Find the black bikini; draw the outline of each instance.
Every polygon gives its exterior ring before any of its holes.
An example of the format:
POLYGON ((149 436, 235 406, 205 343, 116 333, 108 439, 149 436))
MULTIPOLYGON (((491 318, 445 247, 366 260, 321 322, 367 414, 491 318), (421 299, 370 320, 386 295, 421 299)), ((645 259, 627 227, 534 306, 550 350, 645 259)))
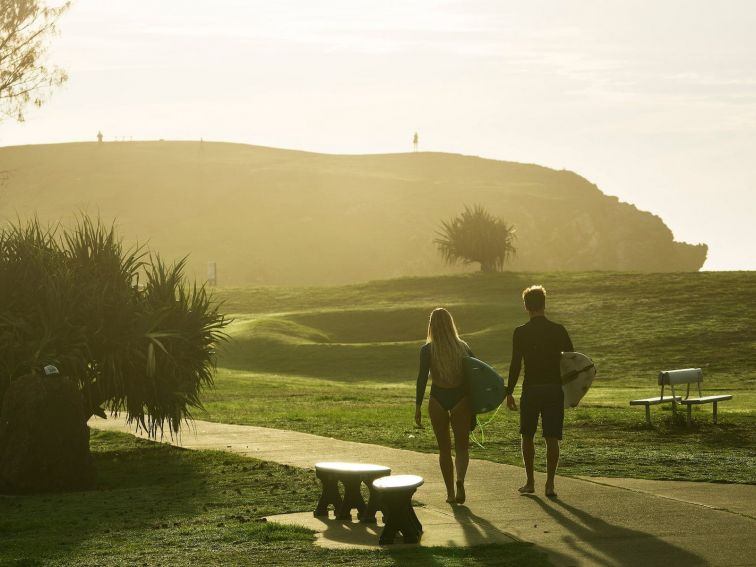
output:
POLYGON ((443 388, 431 383, 430 396, 437 400, 442 407, 447 411, 451 411, 459 402, 467 396, 467 389, 463 386, 452 388, 443 388))

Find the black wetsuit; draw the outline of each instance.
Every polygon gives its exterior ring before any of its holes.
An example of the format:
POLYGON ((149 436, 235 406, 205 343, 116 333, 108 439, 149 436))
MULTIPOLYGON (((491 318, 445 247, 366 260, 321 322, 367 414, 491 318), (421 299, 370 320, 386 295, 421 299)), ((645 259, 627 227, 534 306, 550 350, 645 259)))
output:
MULTIPOLYGON (((445 410, 450 411, 465 397, 469 394, 463 377, 460 377, 460 386, 448 388, 439 386, 434 383, 431 384, 430 396, 435 398, 445 410)), ((420 405, 423 400, 431 367, 431 344, 427 343, 421 348, 420 355, 420 367, 417 378, 416 387, 416 405, 420 405)), ((473 356, 472 352, 468 350, 468 355, 473 356)))
POLYGON ((568 333, 564 327, 549 320, 544 316, 535 316, 527 323, 515 329, 513 337, 512 360, 510 366, 507 392, 512 393, 517 383, 523 358, 525 366, 520 413, 520 434, 531 436, 535 434, 539 415, 542 419, 542 433, 544 437, 554 437, 561 440, 564 414, 560 369, 561 353, 574 351, 573 345, 568 333))

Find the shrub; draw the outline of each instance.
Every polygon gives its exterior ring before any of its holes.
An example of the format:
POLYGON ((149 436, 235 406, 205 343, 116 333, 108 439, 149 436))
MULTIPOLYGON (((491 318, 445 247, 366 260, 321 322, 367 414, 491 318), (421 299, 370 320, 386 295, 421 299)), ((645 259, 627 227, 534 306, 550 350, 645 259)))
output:
POLYGON ((220 314, 203 286, 189 285, 183 276, 184 260, 169 265, 142 247, 125 248, 113 228, 84 216, 71 228, 43 227, 37 219, 0 228, 0 353, 0 400, 11 381, 51 363, 77 383, 84 399, 86 418, 105 409, 115 413, 125 410, 127 417, 155 437, 167 425, 171 434, 178 432, 183 421, 191 418, 191 409, 201 407, 199 395, 202 388, 212 385, 216 345, 225 338, 226 317, 220 314))
POLYGON ((509 226, 502 220, 491 215, 479 204, 471 208, 467 206, 460 215, 442 223, 441 230, 437 232, 438 238, 434 240, 442 256, 447 263, 453 264, 461 260, 464 264, 479 263, 483 272, 501 271, 506 261, 516 252, 513 242, 515 235, 515 230, 513 226, 509 226))

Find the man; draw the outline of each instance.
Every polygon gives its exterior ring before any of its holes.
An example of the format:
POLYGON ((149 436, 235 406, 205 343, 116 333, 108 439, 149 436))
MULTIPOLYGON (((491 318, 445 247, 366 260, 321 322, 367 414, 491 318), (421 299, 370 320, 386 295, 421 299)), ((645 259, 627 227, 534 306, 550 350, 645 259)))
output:
POLYGON ((518 489, 521 494, 534 493, 534 437, 540 415, 542 424, 542 432, 547 448, 547 478, 545 490, 546 497, 555 498, 554 480, 559 458, 559 442, 562 438, 564 412, 560 370, 561 353, 574 351, 570 337, 564 327, 547 319, 545 315, 546 292, 542 286, 531 286, 524 290, 522 295, 525 307, 530 317, 530 321, 514 330, 512 355, 508 383, 507 407, 514 411, 518 410, 513 394, 521 369, 521 361, 526 362, 520 404, 520 425, 522 456, 527 478, 525 485, 518 489))

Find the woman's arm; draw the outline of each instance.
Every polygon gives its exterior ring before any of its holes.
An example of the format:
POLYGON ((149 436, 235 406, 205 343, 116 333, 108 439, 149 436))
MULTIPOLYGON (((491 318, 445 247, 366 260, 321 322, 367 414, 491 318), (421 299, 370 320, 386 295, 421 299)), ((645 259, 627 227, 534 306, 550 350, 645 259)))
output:
POLYGON ((416 402, 415 421, 418 426, 421 426, 421 407, 424 397, 430 370, 430 345, 426 344, 421 348, 420 357, 420 366, 416 383, 416 402))

